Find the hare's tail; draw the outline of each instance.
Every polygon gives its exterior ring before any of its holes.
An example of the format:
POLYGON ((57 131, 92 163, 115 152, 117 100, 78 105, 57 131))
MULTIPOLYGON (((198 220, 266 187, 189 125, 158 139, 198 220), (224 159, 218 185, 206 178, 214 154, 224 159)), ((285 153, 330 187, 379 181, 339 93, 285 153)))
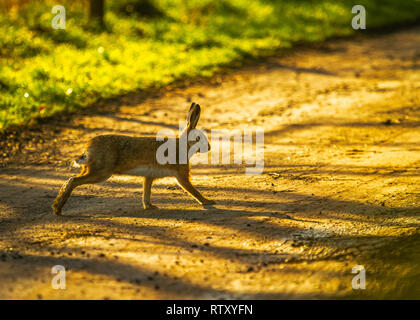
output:
POLYGON ((82 154, 81 156, 74 161, 73 160, 72 166, 76 168, 80 168, 82 164, 83 165, 86 164, 87 160, 87 156, 86 154, 82 154))

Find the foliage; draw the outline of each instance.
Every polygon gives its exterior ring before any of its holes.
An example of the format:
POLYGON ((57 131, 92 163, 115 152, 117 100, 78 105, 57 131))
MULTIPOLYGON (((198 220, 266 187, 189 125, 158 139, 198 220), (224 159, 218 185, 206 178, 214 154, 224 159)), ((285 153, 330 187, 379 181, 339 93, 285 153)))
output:
MULTIPOLYGON (((9 9, 0 13, 0 131, 10 126, 25 125, 33 119, 51 116, 60 112, 73 112, 93 104, 101 98, 108 98, 132 91, 164 86, 174 81, 188 77, 209 76, 226 66, 242 61, 246 58, 268 55, 302 41, 308 42, 321 41, 329 37, 350 35, 355 32, 351 27, 351 9, 356 1, 310 0, 146 0, 107 0, 106 20, 106 32, 98 33, 86 27, 87 22, 86 1, 61 1, 67 10, 66 30, 54 30, 51 26, 53 1, 24 1, 18 6, 4 6, 4 0, 0 4, 9 9)), ((367 27, 371 28, 416 20, 420 15, 419 2, 414 0, 358 0, 367 10, 367 27)))

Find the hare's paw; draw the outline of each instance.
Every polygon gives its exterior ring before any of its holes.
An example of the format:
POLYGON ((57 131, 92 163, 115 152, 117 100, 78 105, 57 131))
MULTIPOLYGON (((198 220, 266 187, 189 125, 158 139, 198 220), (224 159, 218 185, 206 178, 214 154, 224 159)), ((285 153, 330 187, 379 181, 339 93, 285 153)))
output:
POLYGON ((59 216, 62 215, 61 210, 58 206, 57 204, 53 203, 52 206, 53 211, 55 215, 59 216))
POLYGON ((158 209, 158 207, 151 204, 145 204, 143 206, 145 211, 146 210, 151 210, 158 209))
POLYGON ((216 204, 216 202, 212 200, 207 199, 201 203, 203 204, 201 205, 212 205, 216 204))

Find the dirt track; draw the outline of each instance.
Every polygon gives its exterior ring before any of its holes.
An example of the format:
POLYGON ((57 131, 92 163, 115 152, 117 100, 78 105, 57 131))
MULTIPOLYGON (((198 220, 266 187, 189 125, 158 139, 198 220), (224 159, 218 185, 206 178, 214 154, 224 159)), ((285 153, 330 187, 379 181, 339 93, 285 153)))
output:
POLYGON ((315 298, 420 298, 419 238, 420 188, 420 28, 380 36, 327 42, 315 48, 297 50, 287 55, 204 82, 162 91, 153 97, 127 96, 114 104, 121 105, 116 112, 76 116, 65 122, 51 121, 17 137, 9 136, 1 141, 0 196, 0 298, 63 299, 144 299, 315 298), (102 184, 82 186, 75 191, 64 209, 64 217, 55 217, 49 207, 62 183, 78 171, 68 166, 89 138, 102 133, 118 133, 132 135, 151 135, 159 129, 176 127, 179 119, 183 119, 190 100, 202 104, 203 112, 198 127, 206 129, 231 129, 262 125, 265 131, 265 169, 262 175, 245 175, 243 166, 193 166, 193 183, 209 198, 217 201, 216 209, 205 210, 179 189, 172 179, 161 179, 153 185, 152 201, 160 210, 144 211, 141 206, 141 177, 117 176, 102 184), (51 289, 51 267, 62 264, 67 270, 67 290, 51 289), (366 267, 366 290, 353 290, 351 269, 355 264, 366 267))

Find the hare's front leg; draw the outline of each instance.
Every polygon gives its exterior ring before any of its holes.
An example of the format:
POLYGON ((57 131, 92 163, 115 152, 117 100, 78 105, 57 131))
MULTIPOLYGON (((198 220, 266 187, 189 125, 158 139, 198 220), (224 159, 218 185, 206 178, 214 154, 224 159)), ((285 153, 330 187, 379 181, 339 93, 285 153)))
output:
POLYGON ((201 195, 201 194, 191 183, 188 175, 180 175, 176 178, 180 186, 202 205, 210 205, 215 204, 215 201, 207 199, 201 195))
POLYGON ((146 210, 151 209, 156 209, 157 207, 151 204, 150 198, 151 196, 151 188, 154 178, 152 177, 144 177, 143 190, 143 196, 142 200, 143 204, 143 208, 146 210))

